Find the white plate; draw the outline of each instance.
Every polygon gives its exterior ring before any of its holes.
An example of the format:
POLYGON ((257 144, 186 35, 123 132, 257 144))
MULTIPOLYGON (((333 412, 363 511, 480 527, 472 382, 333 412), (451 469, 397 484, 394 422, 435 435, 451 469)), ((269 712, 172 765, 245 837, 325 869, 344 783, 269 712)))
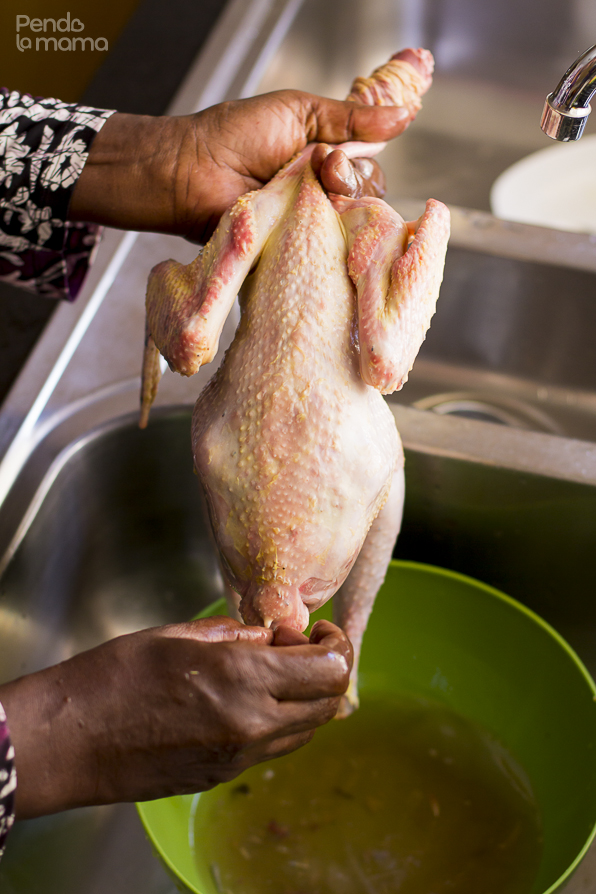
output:
POLYGON ((500 218, 579 232, 596 233, 596 136, 587 136, 576 142, 555 144, 532 154, 513 165, 497 178, 491 190, 491 208, 494 215, 500 218))

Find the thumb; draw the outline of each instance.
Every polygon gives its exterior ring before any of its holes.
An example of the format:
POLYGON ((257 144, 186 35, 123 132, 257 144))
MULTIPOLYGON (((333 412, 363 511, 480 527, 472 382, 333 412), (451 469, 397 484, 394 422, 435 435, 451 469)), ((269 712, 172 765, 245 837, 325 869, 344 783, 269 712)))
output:
POLYGON ((334 144, 356 140, 371 142, 387 142, 403 133, 415 116, 415 112, 407 107, 385 106, 371 106, 348 101, 331 100, 321 97, 306 95, 307 105, 305 111, 305 128, 308 142, 324 142, 334 144))
POLYGON ((222 616, 214 616, 179 624, 169 625, 162 629, 163 635, 178 638, 192 639, 202 642, 229 642, 240 641, 266 645, 273 643, 274 631, 268 628, 247 626, 238 621, 222 616))

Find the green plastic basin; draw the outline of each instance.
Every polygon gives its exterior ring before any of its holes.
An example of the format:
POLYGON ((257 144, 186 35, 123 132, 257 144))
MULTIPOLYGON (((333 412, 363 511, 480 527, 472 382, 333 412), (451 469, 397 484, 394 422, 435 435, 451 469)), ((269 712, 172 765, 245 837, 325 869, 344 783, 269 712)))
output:
MULTIPOLYGON (((428 696, 493 732, 515 756, 528 775, 542 815, 544 851, 536 882, 528 894, 555 894, 583 858, 596 831, 596 689, 586 669, 566 642, 545 622, 521 604, 476 580, 439 568, 406 562, 392 562, 366 631, 361 660, 361 696, 386 692, 428 696)), ((201 795, 168 798, 138 805, 139 813, 154 849, 175 878, 180 890, 197 894, 217 894, 209 867, 209 854, 193 849, 195 812, 201 809, 201 795)), ((225 614, 224 602, 218 602, 203 614, 225 614)), ((329 603, 313 618, 331 616, 329 603)))

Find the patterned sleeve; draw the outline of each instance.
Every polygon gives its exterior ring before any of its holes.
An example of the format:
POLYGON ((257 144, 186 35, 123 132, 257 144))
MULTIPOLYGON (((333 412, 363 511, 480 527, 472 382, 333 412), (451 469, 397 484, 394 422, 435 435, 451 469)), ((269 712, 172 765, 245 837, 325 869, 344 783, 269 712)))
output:
POLYGON ((99 225, 66 221, 71 194, 86 161, 92 141, 113 111, 96 109, 51 99, 41 99, 0 88, 0 279, 49 297, 74 300, 82 284, 101 234, 99 225))
POLYGON ((14 798, 16 787, 16 773, 14 765, 14 750, 11 744, 4 709, 0 703, 0 858, 4 852, 7 835, 14 821, 14 798))

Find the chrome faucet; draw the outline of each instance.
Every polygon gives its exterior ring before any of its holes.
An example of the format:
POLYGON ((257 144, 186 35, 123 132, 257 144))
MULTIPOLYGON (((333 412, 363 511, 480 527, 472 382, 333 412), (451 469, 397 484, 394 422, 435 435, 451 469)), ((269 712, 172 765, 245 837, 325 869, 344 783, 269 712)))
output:
POLYGON ((590 101, 596 90, 596 44, 581 54, 564 75, 554 91, 547 96, 541 120, 541 128, 550 137, 559 141, 572 141, 579 140, 584 130, 587 119, 591 111, 590 101))

